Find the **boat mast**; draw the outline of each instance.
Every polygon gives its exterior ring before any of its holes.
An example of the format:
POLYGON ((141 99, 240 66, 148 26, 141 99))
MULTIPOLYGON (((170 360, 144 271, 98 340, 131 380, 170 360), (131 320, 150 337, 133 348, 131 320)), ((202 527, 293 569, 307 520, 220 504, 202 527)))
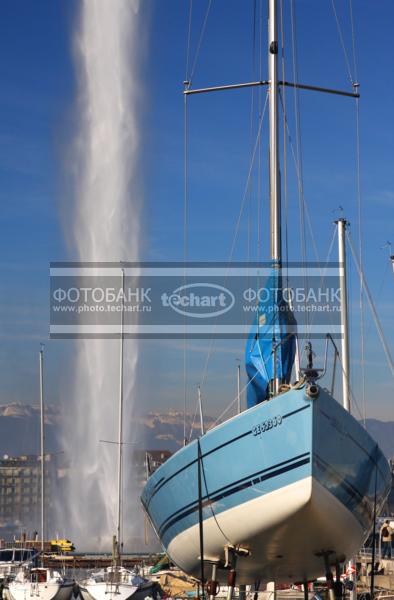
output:
POLYGON ((268 59, 269 75, 269 118, 270 140, 269 163, 270 181, 270 250, 271 258, 276 265, 280 266, 282 257, 281 246, 281 211, 280 188, 279 153, 278 118, 278 48, 277 33, 278 29, 277 24, 277 0, 269 0, 269 14, 268 33, 269 55, 268 59))
MULTIPOLYGON (((269 0, 268 33, 268 57, 269 79, 269 129, 270 133, 269 152, 269 170, 270 208, 270 252, 271 258, 275 267, 281 268, 281 216, 280 193, 279 150, 278 119, 278 67, 277 60, 278 56, 277 25, 277 0, 269 0)), ((273 383, 273 391, 275 396, 279 391, 280 381, 275 373, 273 383)), ((276 368, 276 347, 274 339, 273 342, 273 360, 276 368)))
POLYGON ((44 359, 44 355, 43 344, 41 344, 39 355, 39 369, 40 391, 40 448, 41 470, 41 550, 44 551, 45 508, 45 467, 44 428, 44 383, 43 379, 44 359))
POLYGON ((123 267, 121 270, 122 299, 121 322, 120 336, 119 381, 119 386, 118 433, 118 494, 117 527, 117 559, 120 560, 121 536, 121 522, 122 516, 121 512, 122 502, 122 480, 123 446, 123 373, 124 351, 124 299, 125 287, 124 288, 125 273, 123 267))
POLYGON ((342 363, 343 398, 343 405, 346 411, 350 411, 349 358, 349 342, 348 319, 347 294, 346 256, 346 249, 345 245, 346 229, 348 222, 343 218, 336 220, 338 228, 338 253, 340 269, 340 286, 341 308, 341 317, 342 339, 341 345, 342 363))

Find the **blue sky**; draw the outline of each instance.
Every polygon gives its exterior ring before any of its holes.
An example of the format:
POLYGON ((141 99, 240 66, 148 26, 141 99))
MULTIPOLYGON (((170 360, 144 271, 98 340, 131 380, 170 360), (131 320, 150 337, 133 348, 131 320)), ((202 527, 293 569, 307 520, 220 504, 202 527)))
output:
MULTIPOLYGON (((69 258, 73 250, 66 247, 62 213, 67 210, 69 188, 64 165, 75 121, 76 85, 72 46, 78 2, 43 0, 37 2, 2 0, 0 11, 0 72, 3 92, 0 96, 0 262, 1 266, 0 367, 0 403, 15 401, 36 403, 38 395, 37 369, 39 341, 47 341, 47 379, 48 401, 58 401, 60 388, 67 385, 68 360, 73 348, 69 341, 48 341, 48 293, 49 261, 69 258)), ((141 10, 144 111, 140 116, 144 198, 142 259, 183 260, 183 83, 185 72, 189 3, 184 0, 143 0, 141 10)), ((388 252, 380 247, 388 240, 394 241, 394 132, 392 111, 394 94, 392 26, 394 14, 392 0, 368 1, 354 2, 358 78, 360 82, 361 164, 365 268, 389 342, 394 338, 392 307, 394 281, 387 268, 388 252)), ((189 142, 190 198, 189 256, 191 260, 227 260, 249 166, 251 142, 250 118, 251 90, 189 98, 190 131, 189 142)), ((357 220, 355 158, 355 105, 350 99, 305 92, 299 95, 301 122, 304 188, 320 258, 325 258, 332 234, 333 211, 341 204, 352 223, 353 236, 357 242, 357 220)), ((253 0, 213 0, 193 80, 194 87, 259 79, 258 40, 253 58, 253 0)), ((304 83, 349 89, 349 81, 330 0, 296 0, 298 77, 304 83)), ((144 405, 154 409, 183 406, 181 342, 140 344, 139 394, 144 405)), ((242 343, 217 342, 204 391, 210 414, 218 414, 235 392, 236 359, 242 357, 242 343)), ((370 316, 367 311, 368 415, 393 419, 392 382, 370 316)), ((257 176, 253 174, 253 188, 233 256, 241 261, 248 258, 248 221, 251 225, 250 257, 267 259, 267 119, 263 124, 262 173, 261 249, 257 252, 257 176)), ((195 390, 204 368, 209 341, 191 343, 188 351, 190 411, 194 409, 195 390)), ((294 168, 290 159, 288 163, 290 250, 299 259, 298 210, 294 168)), ((359 388, 360 374, 358 336, 357 284, 353 271, 351 284, 352 300, 353 375, 355 391, 359 388)), ((191 43, 191 64, 208 2, 194 2, 191 43)), ((335 1, 347 51, 352 55, 348 1, 335 1)), ((291 134, 295 141, 294 93, 286 92, 291 134)), ((290 0, 284 0, 286 43, 290 43, 290 0)), ((287 46, 286 78, 292 80, 291 47, 287 46)), ((266 46, 266 7, 263 1, 263 51, 266 46)), ((262 78, 267 78, 265 55, 261 64, 262 78)), ((314 259, 308 234, 308 258, 314 259)), ((260 99, 255 91, 255 107, 260 99)))

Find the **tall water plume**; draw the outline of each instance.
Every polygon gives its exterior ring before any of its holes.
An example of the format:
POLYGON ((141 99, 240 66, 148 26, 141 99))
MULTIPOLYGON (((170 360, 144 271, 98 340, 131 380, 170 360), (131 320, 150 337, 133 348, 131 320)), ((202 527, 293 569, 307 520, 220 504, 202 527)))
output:
MULTIPOLYGON (((79 84, 78 126, 73 145, 76 190, 72 211, 73 245, 79 260, 92 262, 138 260, 140 198, 137 178, 138 148, 138 125, 137 116, 141 90, 138 72, 141 40, 138 0, 83 0, 80 7, 78 30, 75 40, 75 58, 79 84)), ((111 537, 116 531, 117 479, 117 445, 99 442, 117 439, 119 376, 119 339, 76 340, 72 391, 64 433, 66 450, 71 462, 70 479, 65 503, 70 511, 62 527, 80 549, 110 547, 111 537)), ((124 372, 125 421, 124 439, 129 442, 133 436, 130 424, 130 405, 133 400, 138 348, 135 341, 129 339, 125 345, 124 372)), ((133 535, 128 518, 125 539, 133 535)))

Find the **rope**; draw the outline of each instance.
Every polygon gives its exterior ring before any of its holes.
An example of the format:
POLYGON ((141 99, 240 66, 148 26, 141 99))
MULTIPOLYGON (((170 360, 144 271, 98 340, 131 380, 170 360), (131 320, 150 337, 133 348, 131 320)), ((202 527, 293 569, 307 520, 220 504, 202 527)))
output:
MULTIPOLYGON (((206 479, 205 468, 203 462, 203 458, 201 454, 200 460, 201 468, 205 487, 206 495, 211 512, 212 515, 219 530, 222 534, 223 536, 230 545, 235 546, 227 536, 219 524, 215 512, 213 508, 213 504, 210 500, 210 495, 208 491, 208 488, 206 479)), ((200 444, 199 440, 197 444, 200 444)))
MULTIPOLYGON (((214 422, 210 428, 211 429, 216 426, 216 425, 222 418, 230 409, 238 399, 238 392, 233 400, 214 422)), ((240 396, 241 396, 254 379, 261 373, 257 369, 255 375, 251 378, 249 380, 246 384, 240 391, 240 396)), ((283 338, 280 342, 276 344, 276 348, 271 350, 271 356, 275 353, 277 348, 285 343, 292 334, 288 334, 285 338, 283 338)), ((261 349, 259 344, 260 357, 262 360, 265 369, 265 362, 261 354, 261 349)))
POLYGON ((357 257, 357 254, 353 245, 352 239, 348 230, 347 232, 347 236, 349 244, 354 261, 356 267, 364 289, 366 294, 377 332, 383 347, 388 365, 394 378, 394 365, 389 348, 386 341, 378 316, 376 310, 375 306, 366 281, 364 273, 362 270, 357 257))
MULTIPOLYGON (((238 393, 233 400, 222 412, 216 419, 212 425, 209 429, 209 430, 215 427, 227 413, 238 400, 238 393)), ((256 372, 256 373, 243 387, 240 391, 240 397, 244 393, 247 388, 251 383, 257 376, 260 372, 256 372)))

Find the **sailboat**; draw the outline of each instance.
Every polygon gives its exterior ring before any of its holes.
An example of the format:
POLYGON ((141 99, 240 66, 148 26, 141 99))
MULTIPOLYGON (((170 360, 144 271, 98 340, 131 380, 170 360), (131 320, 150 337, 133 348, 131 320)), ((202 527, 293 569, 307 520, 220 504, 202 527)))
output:
MULTIPOLYGON (((30 565, 25 563, 18 572, 5 590, 5 595, 11 600, 24 600, 28 597, 36 597, 42 600, 69 600, 74 590, 74 581, 65 579, 58 571, 43 566, 39 567, 30 568, 30 565)), ((44 351, 42 346, 39 353, 40 395, 40 426, 41 492, 41 553, 44 553, 45 527, 45 423, 44 400, 44 351)))
MULTIPOLYGON (((124 338, 123 330, 124 312, 122 309, 121 318, 120 351, 119 399, 118 442, 117 440, 118 452, 117 502, 117 531, 113 538, 113 562, 112 566, 91 573, 87 579, 80 583, 79 587, 83 600, 127 600, 132 597, 138 599, 143 593, 144 598, 151 593, 154 586, 151 582, 141 578, 138 574, 123 567, 121 552, 122 498, 123 468, 123 402, 124 398, 123 387, 124 338)), ((122 289, 124 293, 125 270, 121 269, 122 279, 122 289)))
POLYGON ((282 270, 281 216, 278 126, 278 86, 285 85, 318 91, 330 90, 278 81, 277 0, 269 0, 269 40, 268 47, 269 81, 205 89, 209 91, 266 84, 269 88, 270 132, 269 168, 270 172, 270 210, 271 274, 266 289, 276 290, 259 308, 260 312, 246 346, 246 367, 249 380, 247 410, 214 427, 178 451, 152 474, 146 484, 141 497, 143 507, 169 557, 183 571, 202 580, 227 581, 233 587, 236 574, 238 584, 251 584, 256 582, 305 583, 325 574, 329 583, 333 579, 332 570, 354 555, 370 532, 374 521, 390 490, 391 476, 388 462, 377 444, 350 412, 349 357, 346 298, 345 219, 338 219, 341 304, 343 406, 319 382, 319 372, 312 364, 313 354, 310 349, 307 368, 301 369, 297 382, 291 382, 296 350, 296 323, 283 293, 282 270))

